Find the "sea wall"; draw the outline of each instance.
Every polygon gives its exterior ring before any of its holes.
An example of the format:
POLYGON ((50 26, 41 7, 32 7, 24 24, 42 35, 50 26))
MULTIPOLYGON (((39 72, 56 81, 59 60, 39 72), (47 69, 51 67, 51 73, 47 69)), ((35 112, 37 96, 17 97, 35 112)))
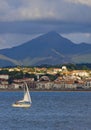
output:
POLYGON ((68 84, 62 83, 48 82, 37 82, 36 85, 36 89, 76 89, 77 87, 77 85, 75 84, 68 84))
MULTIPOLYGON (((35 82, 28 82, 29 89, 34 90, 83 90, 88 89, 86 90, 91 90, 91 82, 83 84, 71 83, 61 82, 57 82, 43 81, 41 82, 37 81, 35 82)), ((22 84, 13 84, 9 85, 4 85, 6 86, 1 85, 0 88, 1 89, 18 90, 16 89, 18 89, 22 90, 23 88, 22 89, 22 84)))

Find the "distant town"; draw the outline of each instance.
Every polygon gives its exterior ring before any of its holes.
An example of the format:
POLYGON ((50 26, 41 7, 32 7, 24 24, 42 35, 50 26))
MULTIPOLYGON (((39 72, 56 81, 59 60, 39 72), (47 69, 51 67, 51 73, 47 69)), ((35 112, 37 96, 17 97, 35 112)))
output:
POLYGON ((12 67, 0 68, 0 90, 23 90, 23 83, 26 82, 27 82, 28 85, 30 90, 35 90, 37 91, 42 90, 42 91, 46 90, 61 91, 70 90, 74 91, 81 90, 91 90, 91 70, 86 68, 85 65, 83 69, 76 69, 72 68, 70 69, 65 65, 60 66, 62 67, 22 67, 18 66, 16 67, 12 67))

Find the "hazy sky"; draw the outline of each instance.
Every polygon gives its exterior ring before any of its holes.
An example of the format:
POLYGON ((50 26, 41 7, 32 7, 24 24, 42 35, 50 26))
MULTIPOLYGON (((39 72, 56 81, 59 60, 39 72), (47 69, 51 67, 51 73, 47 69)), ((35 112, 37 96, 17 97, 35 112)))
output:
POLYGON ((70 39, 76 43, 84 42, 91 43, 91 0, 0 0, 0 49, 9 47, 16 46, 39 35, 46 33, 53 30, 61 34, 61 35, 66 37, 70 39))

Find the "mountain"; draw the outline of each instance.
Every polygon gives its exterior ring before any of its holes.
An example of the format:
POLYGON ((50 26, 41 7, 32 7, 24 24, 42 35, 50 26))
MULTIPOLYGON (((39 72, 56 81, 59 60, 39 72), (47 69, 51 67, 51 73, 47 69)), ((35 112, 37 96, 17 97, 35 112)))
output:
POLYGON ((31 65, 48 64, 52 64, 69 63, 91 63, 91 44, 82 43, 80 44, 76 44, 66 38, 65 38, 61 36, 57 33, 53 31, 51 32, 47 32, 49 33, 40 36, 32 40, 15 47, 7 49, 4 49, 0 50, 0 65, 4 66, 11 65, 31 65))

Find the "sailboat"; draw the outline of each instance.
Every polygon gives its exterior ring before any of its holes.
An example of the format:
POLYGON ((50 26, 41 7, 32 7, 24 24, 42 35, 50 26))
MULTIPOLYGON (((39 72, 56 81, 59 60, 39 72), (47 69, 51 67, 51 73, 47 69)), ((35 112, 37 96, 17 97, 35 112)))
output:
POLYGON ((16 107, 29 108, 31 106, 32 102, 31 98, 28 87, 26 82, 23 84, 25 84, 24 89, 24 96, 22 100, 17 101, 11 105, 14 107, 16 107))

